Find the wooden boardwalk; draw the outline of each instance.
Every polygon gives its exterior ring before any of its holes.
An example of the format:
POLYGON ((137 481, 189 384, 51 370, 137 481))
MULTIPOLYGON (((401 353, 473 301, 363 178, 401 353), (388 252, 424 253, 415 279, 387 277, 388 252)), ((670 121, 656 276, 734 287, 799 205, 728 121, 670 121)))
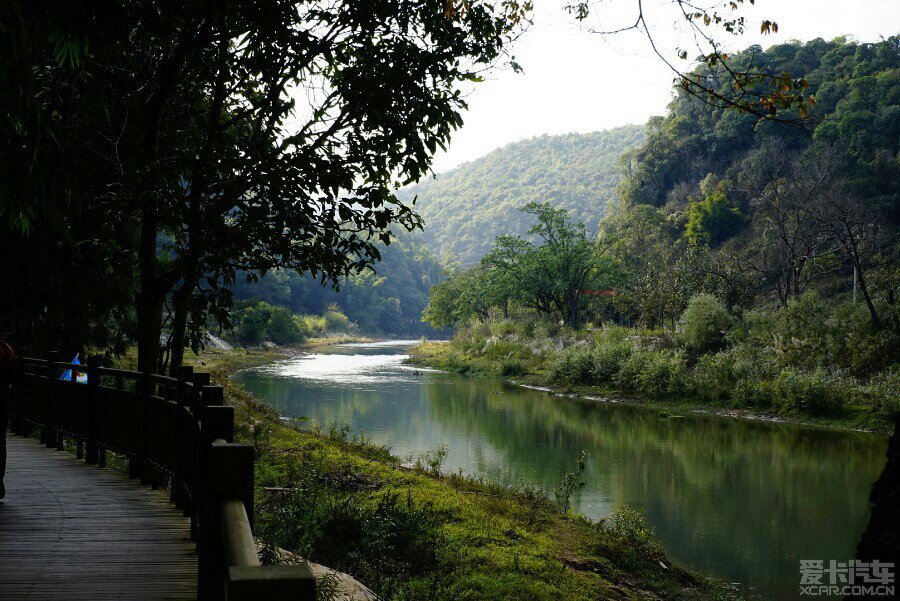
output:
POLYGON ((137 599, 196 599, 197 559, 195 547, 189 536, 189 521, 169 503, 167 493, 140 486, 117 471, 85 465, 69 453, 47 449, 34 440, 9 435, 7 441, 9 454, 6 478, 7 498, 0 501, 0 599, 70 600, 137 599))

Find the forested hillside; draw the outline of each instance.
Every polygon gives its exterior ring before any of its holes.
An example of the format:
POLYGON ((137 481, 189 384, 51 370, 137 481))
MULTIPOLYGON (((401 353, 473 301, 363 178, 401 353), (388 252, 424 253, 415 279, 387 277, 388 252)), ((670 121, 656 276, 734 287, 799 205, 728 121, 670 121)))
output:
MULTIPOLYGON (((719 295, 731 310, 741 311, 770 300, 783 305, 813 288, 831 295, 850 289, 855 266, 859 295, 878 323, 892 316, 896 272, 898 191, 900 187, 900 36, 877 43, 855 43, 841 39, 782 44, 766 49, 754 46, 732 57, 735 69, 753 64, 804 79, 815 104, 811 119, 792 123, 760 122, 757 118, 712 106, 683 92, 671 103, 668 115, 650 120, 646 142, 630 155, 631 172, 621 186, 621 201, 603 227, 610 237, 618 240, 618 254, 627 272, 645 276, 629 280, 631 307, 645 321, 676 320, 691 294, 701 290, 719 295), (892 306, 876 308, 878 295, 892 306)), ((800 115, 785 114, 787 121, 800 115)))
MULTIPOLYGON (((682 398, 785 415, 827 415, 870 427, 876 415, 885 429, 900 410, 896 393, 900 380, 900 214, 900 36, 876 43, 857 43, 841 39, 750 48, 729 58, 729 68, 740 71, 758 68, 789 73, 815 102, 809 115, 780 110, 778 122, 722 109, 679 88, 666 116, 650 120, 645 141, 626 156, 627 173, 597 237, 577 223, 572 214, 540 202, 526 205, 520 215, 533 225, 528 237, 500 235, 478 266, 457 271, 434 289, 424 318, 437 325, 458 327, 452 345, 425 359, 433 364, 507 374, 537 374, 552 385, 595 385, 652 398, 682 398), (599 333, 584 330, 591 323, 599 333)), ((709 70, 699 72, 711 86, 729 79, 709 70)))
POLYGON ((530 201, 549 202, 554 206, 569 209, 572 215, 594 230, 602 217, 620 179, 619 156, 643 141, 644 127, 626 126, 611 130, 586 134, 546 135, 510 144, 453 170, 400 192, 399 197, 408 200, 417 195, 417 210, 425 221, 424 240, 437 256, 450 262, 459 261, 464 265, 474 264, 488 251, 494 238, 503 233, 522 234, 531 226, 517 209, 530 201))
MULTIPOLYGON (((232 320, 239 335, 242 320, 250 315, 248 307, 259 300, 275 307, 284 307, 297 314, 327 314, 330 306, 334 305, 365 334, 426 335, 436 333, 431 327, 421 321, 421 314, 428 301, 429 288, 442 280, 443 272, 442 267, 428 250, 408 235, 403 235, 387 246, 380 245, 381 260, 370 270, 343 279, 339 293, 324 285, 312 276, 284 270, 270 272, 255 282, 248 282, 245 277, 238 278, 233 288, 236 301, 244 301, 232 320)), ((249 319, 258 318, 254 313, 249 319)))

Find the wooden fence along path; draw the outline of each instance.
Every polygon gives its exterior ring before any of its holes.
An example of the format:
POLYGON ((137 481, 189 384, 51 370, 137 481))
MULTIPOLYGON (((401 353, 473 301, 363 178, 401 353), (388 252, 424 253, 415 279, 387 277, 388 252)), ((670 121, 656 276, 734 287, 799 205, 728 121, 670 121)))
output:
POLYGON ((8 495, 0 510, 0 597, 44 599, 55 595, 70 599, 193 598, 236 601, 255 599, 314 600, 316 584, 307 566, 260 566, 252 533, 254 467, 253 446, 234 442, 234 409, 223 404, 222 388, 210 385, 209 375, 182 368, 177 378, 100 367, 96 360, 83 367, 51 359, 19 359, 13 385, 10 429, 26 438, 39 430, 40 442, 10 437, 8 495), (128 476, 104 470, 110 452, 126 461, 128 476), (65 453, 42 449, 40 445, 61 451, 68 446, 76 449, 76 459, 65 453), (137 481, 153 490, 140 490, 137 481))

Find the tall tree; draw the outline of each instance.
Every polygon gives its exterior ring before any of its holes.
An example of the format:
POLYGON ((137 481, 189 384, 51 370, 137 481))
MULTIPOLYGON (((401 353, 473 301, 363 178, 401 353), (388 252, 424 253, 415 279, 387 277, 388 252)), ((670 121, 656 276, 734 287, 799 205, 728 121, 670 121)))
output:
POLYGON ((587 303, 586 290, 593 285, 606 267, 601 246, 590 236, 583 223, 573 223, 566 210, 552 207, 549 203, 532 202, 525 205, 521 210, 537 219, 528 233, 536 242, 517 236, 501 236, 495 242, 494 248, 485 258, 483 264, 501 273, 506 280, 516 286, 517 296, 525 305, 545 314, 555 313, 568 325, 577 326, 582 323, 584 309, 587 303))
POLYGON ((811 156, 787 152, 779 142, 773 142, 762 146, 748 157, 745 169, 748 180, 757 184, 752 193, 755 207, 756 235, 745 264, 762 276, 771 287, 782 305, 786 306, 789 300, 802 294, 810 284, 835 268, 834 255, 835 245, 815 218, 814 208, 820 203, 827 186, 827 173, 813 167, 811 156))
POLYGON ((433 153, 460 124, 465 102, 455 85, 494 64, 531 7, 517 3, 469 2, 459 6, 436 0, 421 3, 267 0, 244 2, 218 0, 156 5, 135 0, 88 7, 68 24, 28 2, 15 2, 9 13, 23 20, 26 34, 37 36, 38 51, 26 58, 36 63, 53 59, 54 40, 63 39, 69 69, 84 82, 64 119, 74 125, 64 132, 69 143, 101 157, 105 175, 99 186, 136 230, 137 333, 140 370, 158 371, 164 307, 173 290, 174 348, 183 349, 188 307, 197 288, 204 285, 201 301, 192 306, 196 322, 202 322, 205 309, 228 302, 229 295, 218 292, 240 269, 261 270, 281 265, 309 271, 327 282, 378 259, 377 241, 388 242, 390 225, 413 228, 419 219, 390 192, 426 173, 433 153), (170 240, 160 254, 160 239, 165 235, 170 240))
MULTIPOLYGON (((851 264, 863 298, 875 327, 881 329, 885 324, 874 303, 868 276, 872 260, 887 243, 889 204, 890 199, 883 196, 868 194, 864 187, 855 184, 848 175, 852 170, 847 160, 840 156, 836 149, 816 145, 809 150, 814 159, 810 164, 826 181, 816 203, 811 204, 811 215, 814 220, 851 264)), ((898 180, 898 169, 894 169, 893 179, 898 180)))

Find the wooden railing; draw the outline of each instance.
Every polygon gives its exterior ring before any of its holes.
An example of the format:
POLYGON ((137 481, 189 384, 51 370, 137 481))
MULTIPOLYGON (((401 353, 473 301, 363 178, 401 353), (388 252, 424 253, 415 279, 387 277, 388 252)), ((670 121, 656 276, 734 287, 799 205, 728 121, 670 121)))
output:
POLYGON ((234 442, 234 408, 223 404, 223 388, 210 385, 210 376, 183 366, 175 378, 107 368, 90 358, 85 366, 59 362, 52 355, 49 360, 19 358, 15 375, 11 411, 11 429, 26 437, 39 429, 41 443, 63 451, 67 440, 73 441, 78 458, 105 468, 108 451, 126 459, 129 476, 155 488, 168 488, 171 501, 191 519, 191 533, 198 551, 198 598, 205 600, 289 599, 294 600, 315 600, 315 581, 307 566, 261 566, 252 534, 254 494, 254 451, 252 445, 234 442), (71 370, 71 380, 59 379, 66 370, 71 370), (87 374, 87 383, 78 383, 78 375, 87 374))

